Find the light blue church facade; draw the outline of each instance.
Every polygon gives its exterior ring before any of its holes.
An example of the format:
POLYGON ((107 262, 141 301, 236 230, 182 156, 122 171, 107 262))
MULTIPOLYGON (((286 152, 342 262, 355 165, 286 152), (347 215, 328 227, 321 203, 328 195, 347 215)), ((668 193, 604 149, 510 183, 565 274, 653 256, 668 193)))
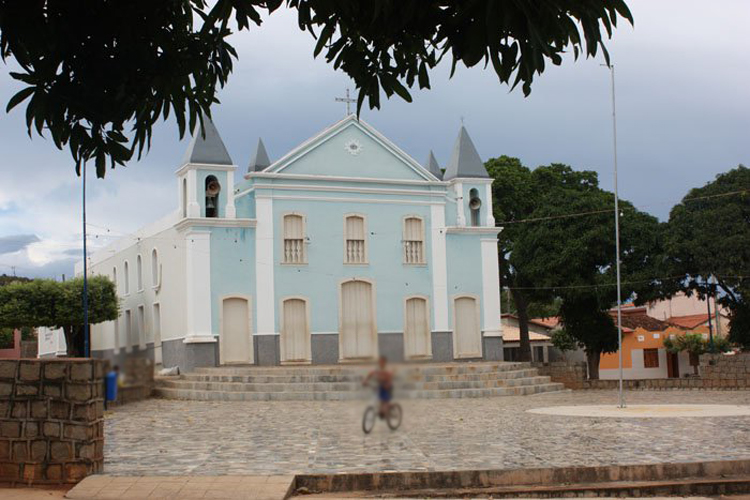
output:
POLYGON ((444 176, 431 153, 425 166, 418 163, 368 124, 351 114, 272 163, 261 140, 247 170, 243 169, 241 178, 213 123, 205 119, 205 134, 196 133, 176 174, 179 205, 174 213, 92 256, 91 271, 114 278, 121 298, 121 318, 92 328, 93 354, 116 359, 127 354, 150 356, 166 367, 179 366, 183 370, 222 364, 328 364, 367 361, 383 355, 394 361, 502 360, 502 340, 496 228, 492 214, 491 181, 466 131, 462 126, 444 176))

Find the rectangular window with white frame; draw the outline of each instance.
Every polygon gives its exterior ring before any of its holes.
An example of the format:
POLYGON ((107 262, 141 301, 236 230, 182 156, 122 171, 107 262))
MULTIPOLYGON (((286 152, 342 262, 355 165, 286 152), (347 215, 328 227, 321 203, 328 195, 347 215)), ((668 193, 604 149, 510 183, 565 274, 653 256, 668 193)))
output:
POLYGON ((302 264, 306 263, 305 235, 305 216, 298 214, 286 214, 283 218, 283 258, 282 262, 285 264, 302 264))
POLYGON ((404 219, 403 236, 403 242, 404 264, 424 264, 424 226, 422 218, 414 216, 409 216, 404 219))
POLYGON ((344 262, 347 264, 367 264, 367 252, 366 221, 364 216, 355 214, 345 216, 344 227, 345 242, 344 253, 344 262))

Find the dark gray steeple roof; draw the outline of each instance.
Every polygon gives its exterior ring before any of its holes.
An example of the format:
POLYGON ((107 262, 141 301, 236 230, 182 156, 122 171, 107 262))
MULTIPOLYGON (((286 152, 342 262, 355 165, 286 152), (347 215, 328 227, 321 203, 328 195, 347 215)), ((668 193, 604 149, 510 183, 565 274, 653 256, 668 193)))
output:
POLYGON ((204 129, 202 134, 200 124, 197 125, 190 143, 183 159, 183 164, 191 163, 196 164, 233 165, 233 162, 214 124, 208 117, 204 116, 203 121, 204 129))
POLYGON ((439 179, 442 179, 443 174, 436 159, 432 150, 430 150, 428 158, 425 167, 432 174, 439 179))
POLYGON ((451 159, 447 166, 445 173, 444 180, 449 180, 455 178, 490 178, 479 155, 464 126, 462 125, 457 139, 455 143, 451 159))
POLYGON ((250 161, 248 168, 248 172, 261 171, 268 167, 271 163, 263 142, 259 137, 257 146, 254 154, 250 161))

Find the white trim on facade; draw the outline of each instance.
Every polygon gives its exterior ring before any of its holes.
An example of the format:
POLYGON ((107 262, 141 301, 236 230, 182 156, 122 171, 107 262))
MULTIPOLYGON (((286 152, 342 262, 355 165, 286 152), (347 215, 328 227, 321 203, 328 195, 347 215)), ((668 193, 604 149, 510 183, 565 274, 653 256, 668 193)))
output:
POLYGON ((191 163, 189 162, 184 164, 179 168, 175 171, 175 175, 180 176, 188 171, 202 169, 206 170, 227 171, 233 171, 237 169, 236 165, 207 164, 197 163, 191 163))
POLYGON ((244 175, 244 179, 260 178, 264 179, 301 180, 336 182, 346 182, 361 183, 384 184, 414 185, 425 186, 437 186, 448 187, 449 181, 430 180, 396 179, 365 177, 333 176, 329 175, 297 174, 270 172, 264 171, 262 172, 250 172, 244 175))
POLYGON ((273 200, 269 198, 256 199, 256 218, 257 222, 255 243, 256 247, 256 261, 255 265, 256 273, 256 302, 257 334, 265 334, 276 333, 275 324, 274 264, 274 227, 273 200))
POLYGON ((407 200, 371 199, 373 198, 365 199, 366 198, 327 197, 299 196, 293 195, 257 194, 255 200, 264 199, 281 199, 288 200, 311 201, 341 202, 362 203, 397 204, 402 204, 418 206, 419 205, 444 205, 446 201, 429 201, 407 200))
POLYGON ((411 189, 397 189, 371 188, 344 186, 326 185, 312 185, 276 183, 278 184, 255 184, 252 189, 259 190, 279 190, 302 191, 329 192, 340 192, 360 194, 404 195, 411 196, 420 196, 440 198, 448 196, 446 191, 438 191, 411 189))
POLYGON ((189 217, 191 218, 185 218, 176 223, 174 226, 175 230, 182 231, 191 228, 195 226, 200 227, 230 227, 234 228, 251 227, 256 227, 256 219, 242 218, 227 219, 223 218, 189 217))
POLYGON ((434 327, 434 331, 449 331, 448 312, 447 258, 446 244, 445 221, 445 206, 431 206, 431 256, 433 301, 434 327))
POLYGON ((500 288, 499 279, 498 248, 497 239, 484 238, 480 240, 482 265, 482 294, 484 302, 483 305, 483 331, 485 337, 502 337, 500 288))
POLYGON ((236 217, 235 197, 234 190, 234 174, 235 170, 231 169, 226 171, 226 178, 227 186, 226 190, 227 196, 227 201, 225 207, 225 212, 224 217, 227 219, 235 219, 236 217))
POLYGON ((216 341, 213 338, 211 320, 212 316, 211 307, 211 278, 210 259, 211 255, 210 232, 192 230, 185 233, 186 271, 186 309, 187 323, 185 343, 197 341, 216 341))

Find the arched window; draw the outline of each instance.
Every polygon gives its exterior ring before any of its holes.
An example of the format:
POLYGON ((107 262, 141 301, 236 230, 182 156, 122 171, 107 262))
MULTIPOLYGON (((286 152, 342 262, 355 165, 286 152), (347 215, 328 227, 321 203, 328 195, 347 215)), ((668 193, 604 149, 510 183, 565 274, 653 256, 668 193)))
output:
POLYGON ((479 197, 478 191, 476 188, 472 188, 469 193, 469 207, 471 214, 471 226, 480 226, 480 216, 481 200, 479 197))
POLYGON ((128 261, 125 261, 124 264, 124 272, 123 270, 124 278, 123 276, 124 282, 124 294, 126 295, 130 293, 129 286, 129 265, 128 261))
POLYGON ((142 260, 141 255, 138 255, 137 258, 136 262, 137 282, 137 291, 142 291, 143 289, 143 276, 142 269, 143 271, 142 260))
POLYGON ((205 178, 205 217, 212 218, 218 217, 219 194, 221 190, 220 184, 215 176, 210 175, 205 178))
POLYGON ((151 254, 151 266, 152 282, 152 286, 156 287, 160 284, 159 281, 160 271, 159 266, 157 248, 153 248, 151 254))
POLYGON ((424 239, 423 222, 420 217, 411 216, 404 219, 403 238, 404 264, 424 264, 424 239))
POLYGON ((348 264, 363 264, 367 263, 367 244, 365 222, 364 216, 359 215, 349 215, 345 217, 344 231, 345 237, 345 257, 344 262, 348 264))
POLYGON ((117 291, 117 284, 118 286, 117 279, 117 270, 116 266, 114 268, 113 266, 112 279, 113 282, 115 287, 115 291, 117 291))
POLYGON ((286 214, 283 219, 283 232, 284 244, 283 249, 284 253, 283 258, 283 263, 294 264, 306 263, 306 255, 304 242, 305 238, 305 221, 303 216, 298 214, 286 214))

